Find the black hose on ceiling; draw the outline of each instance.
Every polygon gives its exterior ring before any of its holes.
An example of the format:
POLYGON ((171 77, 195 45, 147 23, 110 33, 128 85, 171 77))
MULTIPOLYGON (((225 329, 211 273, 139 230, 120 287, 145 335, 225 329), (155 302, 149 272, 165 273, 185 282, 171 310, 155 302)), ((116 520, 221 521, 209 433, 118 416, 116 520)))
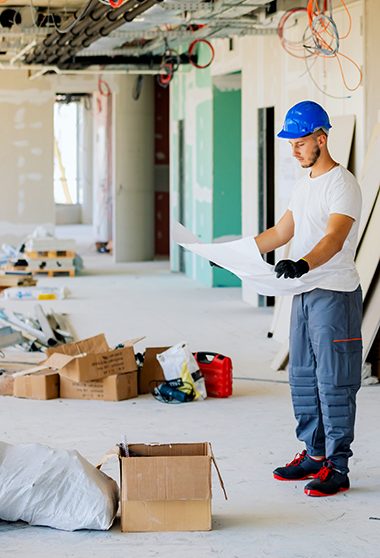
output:
MULTIPOLYGON (((116 65, 143 66, 150 68, 156 68, 158 72, 162 62, 162 55, 125 56, 121 55, 116 56, 76 56, 70 61, 64 62, 58 66, 61 69, 67 69, 72 68, 83 69, 93 65, 98 66, 116 65)), ((187 53, 184 53, 179 56, 181 64, 189 64, 189 57, 187 53)))
MULTIPOLYGON (((89 0, 85 8, 75 13, 75 15, 70 18, 66 25, 61 29, 56 28, 54 32, 46 37, 41 44, 47 47, 51 46, 56 43, 59 38, 69 33, 81 22, 85 21, 96 9, 99 4, 99 0, 89 0)), ((103 10, 103 4, 102 7, 103 10)))
MULTIPOLYGON (((92 22, 78 33, 77 33, 75 28, 74 38, 70 44, 75 47, 77 46, 82 48, 88 46, 84 43, 87 39, 95 37, 96 41, 96 33, 110 22, 109 25, 117 24, 115 28, 119 27, 123 22, 119 23, 119 20, 125 13, 136 5, 136 0, 128 0, 121 7, 110 12, 105 13, 103 17, 93 22, 92 22)), ((145 0, 139 0, 140 3, 145 0)), ((93 39, 90 44, 95 41, 93 39)))
POLYGON ((45 40, 26 56, 25 63, 30 64, 47 64, 52 65, 56 64, 60 66, 73 59, 73 54, 89 46, 101 37, 105 37, 126 22, 132 21, 136 17, 147 10, 155 4, 164 0, 126 0, 123 5, 116 9, 111 8, 102 4, 99 8, 99 0, 90 0, 85 9, 86 15, 83 19, 77 17, 77 22, 66 34, 56 31, 49 35, 45 40))

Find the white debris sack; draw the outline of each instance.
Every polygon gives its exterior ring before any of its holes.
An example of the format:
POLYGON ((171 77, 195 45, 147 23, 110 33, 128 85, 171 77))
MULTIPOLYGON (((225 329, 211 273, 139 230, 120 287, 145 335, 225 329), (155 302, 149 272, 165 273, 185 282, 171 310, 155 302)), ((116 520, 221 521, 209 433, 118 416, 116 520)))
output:
POLYGON ((15 521, 21 520, 33 525, 45 526, 68 531, 83 529, 108 530, 111 526, 117 511, 119 499, 118 487, 116 482, 92 465, 75 450, 55 449, 39 444, 12 445, 0 441, 0 520, 15 521))
POLYGON ((163 370, 166 381, 178 381, 178 390, 187 392, 189 387, 193 388, 195 395, 194 400, 202 400, 206 399, 207 395, 204 378, 200 372, 198 364, 185 341, 169 348, 156 356, 163 370))

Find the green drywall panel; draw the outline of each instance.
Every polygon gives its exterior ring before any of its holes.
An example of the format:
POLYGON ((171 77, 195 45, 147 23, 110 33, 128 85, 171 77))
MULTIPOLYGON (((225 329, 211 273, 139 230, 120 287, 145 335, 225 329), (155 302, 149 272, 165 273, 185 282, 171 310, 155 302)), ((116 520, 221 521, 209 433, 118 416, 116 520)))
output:
POLYGON ((196 176, 198 184, 202 187, 210 189, 212 186, 212 107, 212 102, 210 99, 199 104, 196 109, 196 135, 195 139, 196 145, 196 176))
MULTIPOLYGON (((201 69, 199 68, 194 68, 195 75, 196 81, 196 87, 200 88, 211 87, 211 75, 210 67, 201 69)), ((203 43, 199 43, 197 47, 198 64, 202 65, 206 65, 210 60, 210 50, 208 46, 203 43)))
POLYGON ((185 145, 185 172, 184 213, 184 225, 192 228, 193 224, 193 149, 191 145, 185 145))
MULTIPOLYGON (((227 235, 241 235, 242 230, 241 185, 241 89, 221 91, 217 87, 213 87, 213 214, 213 239, 227 235)), ((213 274, 213 286, 241 286, 241 280, 227 271, 215 268, 213 274)))
MULTIPOLYGON (((181 211, 181 204, 180 197, 178 149, 179 141, 177 130, 179 121, 184 120, 184 176, 182 206, 183 216, 182 223, 204 241, 211 242, 213 237, 212 224, 212 141, 213 137, 212 122, 212 95, 210 70, 197 70, 190 66, 186 66, 173 77, 170 94, 172 135, 171 140, 171 191, 174 195, 171 204, 171 219, 178 219, 181 211), (208 87, 210 91, 204 91, 208 87)), ((212 286, 212 271, 207 260, 194 256, 188 252, 184 252, 185 275, 193 278, 207 286, 212 286)), ((179 250, 177 246, 172 246, 171 265, 172 269, 178 270, 180 266, 179 250)))

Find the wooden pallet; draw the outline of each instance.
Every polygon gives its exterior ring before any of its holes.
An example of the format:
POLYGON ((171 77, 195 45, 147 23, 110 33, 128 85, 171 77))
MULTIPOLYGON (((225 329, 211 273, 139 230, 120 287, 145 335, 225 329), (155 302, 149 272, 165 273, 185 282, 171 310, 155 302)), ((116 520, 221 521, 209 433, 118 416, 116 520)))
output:
POLYGON ((65 257, 66 258, 75 258, 75 254, 76 255, 74 251, 60 250, 54 251, 51 250, 47 251, 29 251, 25 252, 25 257, 32 259, 49 258, 53 258, 57 259, 65 257))
POLYGON ((61 269, 57 270, 41 270, 37 269, 32 271, 33 275, 39 275, 43 274, 49 277, 53 277, 61 275, 67 275, 71 277, 75 277, 75 269, 65 270, 61 269))

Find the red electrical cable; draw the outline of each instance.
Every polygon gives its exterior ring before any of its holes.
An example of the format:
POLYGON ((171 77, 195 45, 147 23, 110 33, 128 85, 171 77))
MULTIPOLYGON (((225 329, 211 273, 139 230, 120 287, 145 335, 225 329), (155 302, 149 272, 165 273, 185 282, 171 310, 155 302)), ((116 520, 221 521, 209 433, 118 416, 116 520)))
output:
POLYGON ((199 69, 204 69, 210 66, 212 63, 215 57, 215 52, 214 48, 210 42, 208 40, 199 38, 200 39, 196 39, 190 43, 188 50, 189 60, 191 64, 195 67, 199 69), (199 64, 195 62, 192 60, 192 56, 194 53, 195 47, 199 44, 205 44, 209 48, 211 56, 210 55, 210 60, 205 64, 199 64))
POLYGON ((160 68, 166 72, 165 74, 159 74, 158 77, 158 83, 163 87, 167 87, 170 83, 173 78, 174 73, 173 68, 173 64, 169 63, 164 63, 160 68))
POLYGON ((101 96, 108 97, 110 96, 112 92, 110 87, 107 81, 104 80, 100 77, 99 76, 98 83, 98 91, 101 96))
POLYGON ((116 8, 120 7, 120 5, 125 1, 123 0, 109 0, 109 3, 112 8, 116 8))

